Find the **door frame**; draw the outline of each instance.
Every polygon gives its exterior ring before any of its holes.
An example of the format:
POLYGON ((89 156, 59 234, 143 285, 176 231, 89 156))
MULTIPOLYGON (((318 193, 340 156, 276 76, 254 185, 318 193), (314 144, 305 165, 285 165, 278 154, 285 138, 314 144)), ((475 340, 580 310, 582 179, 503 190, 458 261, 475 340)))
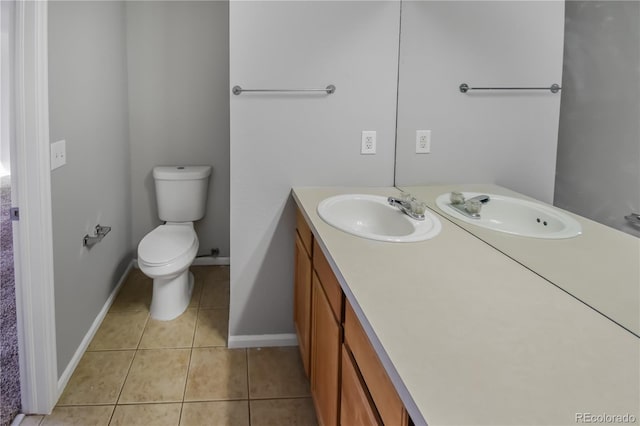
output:
POLYGON ((48 68, 48 1, 15 1, 15 141, 12 152, 12 187, 15 181, 15 199, 11 202, 20 209, 20 219, 13 223, 16 300, 22 407, 23 412, 29 414, 50 414, 59 396, 58 385, 55 314, 52 214, 49 139, 48 68))

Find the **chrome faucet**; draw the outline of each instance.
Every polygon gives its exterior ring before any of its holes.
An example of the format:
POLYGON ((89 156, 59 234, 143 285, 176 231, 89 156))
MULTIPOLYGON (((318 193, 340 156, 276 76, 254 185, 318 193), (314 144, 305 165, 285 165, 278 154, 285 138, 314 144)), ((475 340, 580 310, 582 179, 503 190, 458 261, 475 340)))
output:
POLYGON ((425 213, 424 215, 425 207, 421 204, 415 203, 415 200, 410 199, 406 200, 390 196, 387 200, 389 205, 397 207, 405 214, 412 218, 416 220, 425 220, 425 213))
POLYGON ((482 206, 490 201, 490 197, 487 195, 479 195, 469 199, 465 200, 463 194, 458 192, 452 192, 450 196, 451 203, 450 205, 461 213, 473 219, 480 219, 480 213, 482 206))

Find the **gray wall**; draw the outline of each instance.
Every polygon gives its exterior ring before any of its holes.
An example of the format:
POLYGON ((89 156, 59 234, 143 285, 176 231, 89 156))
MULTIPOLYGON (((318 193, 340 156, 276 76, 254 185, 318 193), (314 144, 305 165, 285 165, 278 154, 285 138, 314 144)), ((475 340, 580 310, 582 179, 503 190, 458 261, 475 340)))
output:
POLYGON ((49 63, 50 137, 52 142, 66 138, 67 165, 52 171, 52 190, 56 329, 58 376, 62 374, 131 259, 132 249, 130 220, 131 200, 128 131, 124 4, 120 2, 57 2, 49 2, 49 63), (89 249, 82 247, 82 236, 91 232, 97 223, 112 226, 112 231, 102 242, 89 249))
POLYGON ((624 216, 632 212, 640 213, 640 3, 636 1, 567 1, 566 6, 566 30, 562 102, 560 119, 555 205, 640 237, 640 229, 634 228, 624 220, 624 216))
POLYGON ((133 199, 131 243, 136 247, 145 234, 161 223, 157 216, 154 186, 151 172, 154 165, 212 165, 213 172, 210 182, 206 217, 196 223, 201 254, 210 254, 212 248, 219 248, 221 256, 229 257, 229 34, 228 1, 179 1, 175 2, 126 2, 127 55, 128 59, 131 159, 131 184, 133 199))
POLYGON ((337 88, 334 95, 273 95, 245 93, 231 98, 231 279, 230 338, 268 334, 293 333, 292 313, 293 241, 295 212, 290 193, 291 186, 336 185, 390 186, 393 182, 395 115, 399 22, 399 2, 337 2, 232 2, 230 6, 230 86, 239 85, 246 88, 275 88, 318 87, 334 84, 337 88), (377 130, 377 155, 360 155, 361 130, 377 130))
POLYGON ((560 95, 547 92, 479 92, 459 93, 458 86, 464 82, 472 86, 547 86, 561 82, 564 14, 562 2, 519 1, 423 1, 411 1, 402 3, 402 25, 398 108, 397 185, 433 183, 497 183, 547 202, 553 199, 555 164, 560 95), (432 129, 431 154, 415 154, 415 131, 432 129))

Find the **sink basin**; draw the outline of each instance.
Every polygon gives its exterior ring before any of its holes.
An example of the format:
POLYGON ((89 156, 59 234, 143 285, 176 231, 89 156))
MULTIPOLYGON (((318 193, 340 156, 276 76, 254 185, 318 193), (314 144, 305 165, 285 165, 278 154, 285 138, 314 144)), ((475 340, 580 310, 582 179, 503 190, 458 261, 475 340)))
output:
POLYGON ((389 205, 385 196, 358 194, 347 194, 330 197, 320 202, 317 209, 319 216, 326 222, 334 227, 350 234, 368 239, 391 242, 413 242, 427 240, 437 235, 441 229, 441 224, 439 220, 432 212, 425 211, 425 220, 415 220, 403 213, 397 208, 389 205))
MULTIPOLYGON (((446 193, 437 197, 436 204, 444 213, 470 224, 496 231, 519 236, 548 239, 560 239, 576 237, 581 234, 581 226, 575 219, 553 207, 541 203, 515 198, 493 194, 488 194, 491 200, 483 205, 480 212, 480 218, 469 218, 450 205, 450 193, 446 193)), ((464 198, 467 199, 485 194, 474 192, 463 192, 464 198)))

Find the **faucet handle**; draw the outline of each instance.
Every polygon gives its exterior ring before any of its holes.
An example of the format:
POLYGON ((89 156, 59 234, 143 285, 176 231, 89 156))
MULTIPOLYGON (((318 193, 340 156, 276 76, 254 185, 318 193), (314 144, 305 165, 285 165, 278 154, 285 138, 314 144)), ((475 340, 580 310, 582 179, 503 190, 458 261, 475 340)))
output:
POLYGON ((414 198, 409 192, 402 192, 398 197, 401 201, 410 203, 411 202, 415 200, 415 196, 414 198))
POLYGON ((412 212, 418 215, 424 215, 427 208, 427 204, 424 202, 414 201, 412 202, 411 203, 411 208, 412 212))
POLYGON ((478 215, 482 207, 482 203, 480 200, 473 198, 475 199, 470 199, 465 201, 464 203, 464 207, 467 212, 473 215, 478 215))
POLYGON ((455 192, 455 191, 450 193, 450 200, 451 204, 457 205, 464 204, 465 200, 464 195, 460 192, 455 192))

